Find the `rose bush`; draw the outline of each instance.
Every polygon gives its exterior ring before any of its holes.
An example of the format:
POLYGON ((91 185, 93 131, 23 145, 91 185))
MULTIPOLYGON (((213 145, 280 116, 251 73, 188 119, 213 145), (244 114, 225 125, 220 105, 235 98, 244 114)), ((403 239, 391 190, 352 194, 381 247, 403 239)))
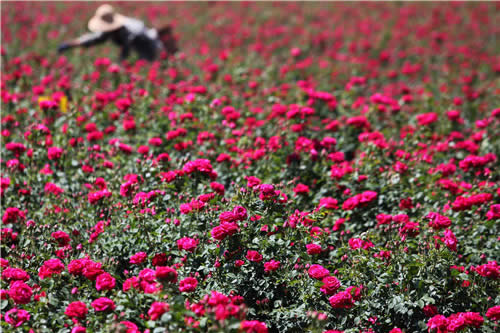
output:
POLYGON ((499 133, 500 127, 498 34, 499 3, 383 3, 356 5, 340 3, 119 3, 120 11, 158 25, 171 19, 182 52, 149 64, 132 58, 118 64, 111 45, 55 55, 57 43, 81 32, 96 8, 94 3, 50 3, 2 2, 1 133, 1 271, 0 285, 1 329, 10 332, 357 332, 497 332, 500 318, 499 222, 500 218, 499 133))

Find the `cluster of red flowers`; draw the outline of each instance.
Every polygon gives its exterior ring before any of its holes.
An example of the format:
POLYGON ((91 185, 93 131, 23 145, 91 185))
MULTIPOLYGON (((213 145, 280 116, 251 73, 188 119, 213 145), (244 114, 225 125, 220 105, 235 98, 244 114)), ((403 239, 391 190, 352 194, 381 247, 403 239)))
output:
POLYGON ((441 333, 456 332, 464 329, 468 327, 480 328, 484 322, 484 318, 480 314, 476 312, 463 312, 461 313, 456 313, 449 316, 448 318, 442 315, 436 315, 429 319, 427 325, 429 329, 429 332, 441 333))

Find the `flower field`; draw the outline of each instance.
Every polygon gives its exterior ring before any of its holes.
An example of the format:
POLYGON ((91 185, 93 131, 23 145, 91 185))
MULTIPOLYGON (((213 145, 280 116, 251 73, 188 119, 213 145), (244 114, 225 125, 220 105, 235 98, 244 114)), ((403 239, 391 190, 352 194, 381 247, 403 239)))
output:
POLYGON ((121 12, 154 25, 172 23, 180 51, 155 62, 118 60, 119 50, 111 44, 57 54, 58 43, 82 34, 98 3, 2 2, 1 7, 1 277, 0 282, 1 330, 7 332, 115 332, 146 333, 175 332, 326 332, 331 333, 498 332, 500 324, 500 25, 500 3, 199 3, 114 3, 121 12))

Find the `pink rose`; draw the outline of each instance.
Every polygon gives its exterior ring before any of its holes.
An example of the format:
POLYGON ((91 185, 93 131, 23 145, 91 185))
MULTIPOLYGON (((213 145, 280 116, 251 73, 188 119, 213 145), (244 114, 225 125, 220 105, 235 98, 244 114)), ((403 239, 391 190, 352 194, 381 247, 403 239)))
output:
POLYGON ((42 280, 53 275, 56 275, 61 273, 65 268, 64 264, 58 259, 52 259, 45 261, 41 268, 40 266, 39 272, 39 276, 42 280))
POLYGON ((315 279, 318 280, 322 280, 322 279, 330 274, 329 270, 320 265, 316 264, 314 264, 309 267, 308 273, 310 277, 315 279))
POLYGON ((9 267, 3 270, 1 275, 2 279, 8 282, 16 281, 17 280, 26 281, 30 279, 30 277, 28 273, 23 270, 22 269, 9 267))
POLYGON ((58 147, 49 147, 48 150, 48 159, 51 160, 59 160, 63 153, 63 149, 58 147))
POLYGON ((332 276, 327 276, 322 279, 323 285, 320 290, 326 295, 333 295, 340 287, 340 283, 338 279, 336 277, 332 276))
POLYGON ((219 219, 221 223, 226 222, 233 222, 237 220, 237 216, 231 211, 228 211, 224 212, 219 215, 219 219))
POLYGON ((279 261, 271 260, 272 261, 266 262, 264 264, 264 270, 265 272, 269 272, 277 270, 279 268, 281 264, 279 261))
POLYGON ((329 298, 329 301, 332 307, 336 309, 348 309, 354 306, 354 300, 350 292, 348 291, 342 291, 344 292, 340 292, 329 298))
POLYGON ((68 272, 73 275, 82 275, 85 267, 85 265, 88 260, 88 259, 83 258, 81 259, 76 259, 71 261, 68 265, 68 272))
POLYGON ((143 262, 144 262, 147 257, 147 254, 144 252, 138 252, 131 257, 129 262, 132 264, 139 264, 143 262))
POLYGON ((182 292, 191 292, 195 290, 197 286, 198 282, 195 278, 189 277, 187 277, 179 282, 179 290, 182 292))
POLYGON ((26 311, 21 309, 13 308, 5 313, 5 317, 4 318, 7 323, 14 327, 18 327, 30 320, 30 314, 26 311))
POLYGON ((114 288, 116 284, 116 280, 110 274, 105 272, 105 273, 100 274, 96 279, 96 289, 99 291, 106 290, 110 290, 114 288))
POLYGON ((55 240, 58 244, 58 245, 62 247, 67 245, 69 244, 71 239, 70 238, 68 234, 62 231, 56 231, 58 232, 53 232, 51 235, 55 240))
POLYGON ((436 315, 434 316, 428 320, 427 325, 428 328, 430 332, 447 332, 447 328, 449 323, 448 319, 442 315, 436 315))
POLYGON ((169 311, 169 306, 167 303, 157 302, 153 302, 148 312, 148 314, 153 321, 156 320, 162 316, 165 312, 169 311))
POLYGON ((222 226, 217 226, 213 228, 211 232, 212 237, 217 240, 222 240, 227 236, 227 232, 225 230, 222 226))
POLYGON ((240 206, 235 206, 233 209, 232 213, 236 216, 237 220, 240 221, 245 220, 247 217, 247 211, 244 207, 240 206))
POLYGON ((359 204, 360 199, 359 196, 356 196, 349 198, 343 203, 342 208, 344 210, 352 210, 356 208, 359 204))
POLYGON ((338 201, 335 199, 331 197, 324 197, 326 198, 321 198, 318 207, 320 208, 325 207, 323 208, 330 209, 337 209, 338 207, 338 201))
POLYGON ((21 281, 17 280, 10 285, 9 294, 10 298, 12 298, 16 304, 26 304, 30 302, 31 300, 32 294, 32 290, 30 286, 21 281))
POLYGON ((242 331, 249 333, 267 333, 268 331, 266 324, 262 322, 254 320, 252 321, 248 321, 246 320, 241 322, 240 327, 242 331))
POLYGON ((254 262, 258 262, 262 261, 263 258, 261 254, 260 255, 257 251, 249 250, 248 249, 246 256, 246 258, 250 261, 254 262))
POLYGON ((88 279, 92 281, 96 280, 97 276, 98 276, 104 272, 101 267, 103 267, 101 263, 94 262, 90 260, 86 260, 88 261, 85 261, 85 266, 83 270, 83 275, 88 279))
POLYGON ((488 309, 486 313, 486 317, 493 321, 497 321, 500 320, 500 305, 496 306, 495 306, 488 309))
POLYGON ((147 268, 140 271, 138 278, 139 276, 139 280, 149 282, 147 283, 151 283, 155 281, 156 276, 155 276, 156 274, 154 270, 147 268))
POLYGON ((158 280, 160 281, 164 281, 174 283, 176 283, 178 275, 176 270, 170 267, 162 266, 157 266, 155 275, 158 280))
POLYGON ((310 255, 319 254, 323 251, 322 250, 321 246, 317 244, 311 243, 306 245, 307 253, 310 255))
MULTIPOLYGON (((129 321, 123 321, 118 324, 125 326, 126 330, 127 333, 140 333, 140 332, 137 326, 133 323, 129 321)), ((122 329, 121 327, 120 329, 122 329)))
POLYGON ((182 238, 177 241, 177 245, 179 250, 185 250, 189 252, 194 252, 199 242, 198 240, 191 238, 187 237, 183 237, 185 238, 182 238))

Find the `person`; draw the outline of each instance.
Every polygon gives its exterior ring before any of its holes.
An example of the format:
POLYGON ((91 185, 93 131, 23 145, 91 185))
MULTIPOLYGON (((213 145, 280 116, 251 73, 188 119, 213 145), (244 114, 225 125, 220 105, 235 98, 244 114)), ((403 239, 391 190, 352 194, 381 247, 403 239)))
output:
POLYGON ((100 44, 106 41, 110 40, 115 44, 121 47, 120 60, 121 61, 127 58, 132 50, 138 54, 139 59, 151 61, 157 60, 162 51, 166 51, 169 55, 174 54, 178 51, 176 38, 173 35, 171 26, 169 25, 159 29, 151 28, 147 28, 143 22, 137 19, 124 16, 116 12, 111 5, 105 4, 97 8, 94 16, 88 21, 88 28, 90 32, 76 39, 60 44, 58 48, 58 54, 75 47, 89 47, 100 44))

